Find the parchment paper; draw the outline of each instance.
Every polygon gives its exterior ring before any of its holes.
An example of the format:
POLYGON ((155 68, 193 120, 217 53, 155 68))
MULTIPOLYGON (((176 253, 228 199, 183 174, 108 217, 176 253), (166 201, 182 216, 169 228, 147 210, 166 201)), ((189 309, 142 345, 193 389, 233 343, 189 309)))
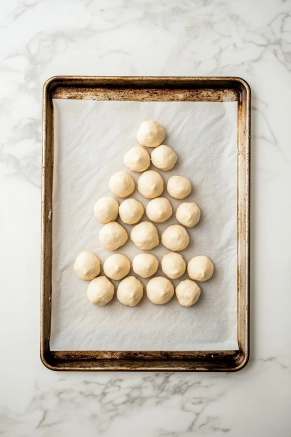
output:
MULTIPOLYGON (((236 167, 237 145, 237 102, 218 103, 206 102, 109 102, 73 100, 54 100, 55 150, 53 205, 53 257, 51 350, 221 350, 237 349, 236 259, 236 167), (182 254, 187 262, 195 255, 208 255, 215 263, 215 273, 212 279, 200 284, 202 292, 197 304, 189 308, 180 307, 175 295, 168 304, 159 306, 151 303, 145 295, 140 304, 134 308, 124 306, 117 301, 116 294, 112 302, 104 307, 93 306, 87 299, 86 292, 89 283, 78 278, 73 269, 74 260, 81 251, 92 251, 103 261, 113 253, 104 249, 99 242, 98 233, 102 226, 93 216, 93 206, 100 197, 112 195, 108 187, 108 182, 111 175, 119 170, 129 171, 136 181, 140 175, 126 169, 123 163, 123 157, 130 148, 137 145, 136 133, 142 121, 152 118, 165 127, 167 134, 164 143, 173 148, 178 155, 178 161, 173 171, 161 172, 165 182, 174 174, 183 175, 189 178, 193 185, 193 191, 186 201, 195 201, 202 210, 201 222, 190 230, 190 245, 182 254)), ((114 253, 123 253, 132 261, 135 254, 142 252, 130 241, 114 253)), ((151 252, 160 259, 169 251, 161 244, 151 252)), ((163 224, 157 225, 159 234, 171 224, 177 223, 175 217, 163 224)), ((145 207, 148 202, 136 190, 132 196, 142 202, 145 207)), ((181 201, 173 200, 165 191, 163 195, 168 198, 175 210, 181 201)), ((173 282, 175 287, 181 280, 188 278, 186 274, 173 282)), ((125 226, 129 232, 133 226, 125 226)), ((146 286, 149 279, 142 281, 146 286)), ((160 269, 157 275, 164 275, 160 269)))

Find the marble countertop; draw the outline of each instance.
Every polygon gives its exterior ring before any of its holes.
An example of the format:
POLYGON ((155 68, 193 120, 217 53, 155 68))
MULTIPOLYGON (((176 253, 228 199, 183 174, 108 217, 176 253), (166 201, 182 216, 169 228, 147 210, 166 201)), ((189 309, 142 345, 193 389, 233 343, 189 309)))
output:
POLYGON ((290 147, 291 55, 291 1, 174 0, 168 1, 113 0, 109 1, 81 0, 12 0, 1 4, 0 12, 1 100, 1 194, 3 242, 1 256, 1 364, 0 431, 7 437, 46 436, 165 437, 212 436, 242 436, 286 437, 291 434, 290 308, 291 302, 290 248, 291 244, 291 151, 290 147), (42 84, 53 75, 197 75, 240 76, 248 81, 252 89, 251 278, 251 359, 246 368, 236 373, 65 373, 51 372, 43 366, 39 358, 40 236, 41 145, 42 84))

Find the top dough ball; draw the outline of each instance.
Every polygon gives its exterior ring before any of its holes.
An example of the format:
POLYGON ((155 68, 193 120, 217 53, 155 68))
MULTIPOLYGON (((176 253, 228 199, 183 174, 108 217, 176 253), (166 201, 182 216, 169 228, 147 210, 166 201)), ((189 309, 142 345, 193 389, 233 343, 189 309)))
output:
POLYGON ((121 204, 119 208, 119 214, 122 221, 127 224, 134 224, 138 222, 142 217, 144 213, 144 208, 142 204, 138 201, 136 199, 130 198, 125 200, 124 200, 121 204))
POLYGON ((169 147, 166 145, 162 145, 153 150, 151 154, 151 159, 154 166, 161 170, 166 171, 171 170, 175 165, 177 161, 177 156, 175 152, 169 147))
POLYGON ((135 184, 133 179, 131 175, 124 171, 119 171, 112 176, 109 181, 109 187, 112 192, 117 196, 121 198, 125 198, 133 193, 135 188, 135 184))
POLYGON ((125 244, 125 243, 128 239, 128 235, 126 230, 119 223, 115 222, 110 222, 112 223, 105 224, 101 230, 99 232, 99 238, 102 245, 108 250, 113 251, 125 244))
POLYGON ((138 172, 142 172, 146 170, 150 165, 150 157, 148 152, 142 147, 138 146, 139 147, 134 147, 127 152, 124 158, 124 163, 131 171, 138 172))
POLYGON ((193 227, 199 222, 201 213, 200 209, 197 205, 196 203, 185 203, 187 202, 180 204, 176 212, 176 219, 182 224, 187 227, 193 227))
POLYGON ((85 252, 80 253, 76 259, 74 265, 74 269, 76 273, 81 279, 86 280, 91 280, 100 274, 100 261, 94 253, 85 251, 85 252))
POLYGON ((163 127, 155 121, 153 120, 147 120, 149 121, 144 121, 141 125, 137 133, 137 141, 142 145, 147 147, 151 147, 153 148, 158 146, 162 143, 165 138, 165 131, 163 127))
POLYGON ((157 229, 151 222, 143 222, 133 227, 131 232, 130 237, 133 242, 139 249, 146 250, 151 250, 159 244, 159 238, 158 234, 157 229))
POLYGON ((190 278, 201 282, 205 281, 211 278, 214 272, 214 266, 211 260, 206 256, 195 256, 189 261, 187 270, 190 278))
POLYGON ((151 170, 144 172, 140 177, 138 181, 138 189, 141 194, 146 198, 150 198, 150 199, 158 197, 163 193, 164 187, 164 182, 161 176, 158 172, 151 170))
POLYGON ((117 200, 112 197, 104 197, 99 199, 96 203, 94 207, 94 214, 95 216, 100 222, 105 224, 110 222, 115 221, 118 215, 119 205, 117 201, 117 200))
POLYGON ((167 189, 168 193, 174 198, 179 199, 183 199, 189 195, 191 191, 192 187, 191 186, 191 182, 186 177, 180 176, 173 176, 168 180, 167 189))

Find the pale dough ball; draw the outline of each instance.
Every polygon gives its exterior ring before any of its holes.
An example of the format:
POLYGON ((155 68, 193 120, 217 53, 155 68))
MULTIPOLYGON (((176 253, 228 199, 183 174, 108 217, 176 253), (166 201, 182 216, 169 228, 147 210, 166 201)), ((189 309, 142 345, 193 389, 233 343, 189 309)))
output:
POLYGON ((174 198, 179 199, 183 199, 189 195, 191 191, 191 182, 186 177, 180 176, 172 176, 168 181, 167 186, 167 190, 170 195, 174 198))
POLYGON ((169 147, 166 145, 162 145, 153 150, 151 154, 151 159, 154 166, 161 170, 166 171, 171 170, 175 165, 177 161, 177 156, 175 152, 169 147))
POLYGON ((144 146, 151 147, 156 147, 160 145, 163 141, 165 138, 165 131, 163 127, 155 121, 153 120, 147 120, 149 121, 144 121, 141 125, 137 133, 137 139, 140 144, 144 146))
POLYGON ((135 188, 135 184, 133 179, 131 175, 124 171, 119 171, 112 176, 109 181, 109 187, 112 192, 117 196, 121 198, 125 198, 133 193, 135 188))
POLYGON ((138 222, 142 217, 144 213, 144 208, 142 204, 138 201, 132 198, 130 198, 122 202, 119 208, 119 214, 122 221, 127 224, 134 224, 138 222))
POLYGON ((136 255, 133 259, 132 267, 134 272, 143 278, 147 278, 153 275, 158 269, 158 267, 159 263, 157 259, 154 255, 145 253, 141 253, 141 254, 136 255))
POLYGON ((139 303, 143 296, 143 285, 140 280, 139 280, 133 276, 129 276, 121 281, 118 287, 117 292, 117 298, 123 305, 130 306, 135 306, 139 303))
POLYGON ((140 177, 138 181, 138 189, 141 194, 146 198, 155 198, 161 195, 164 189, 164 182, 160 174, 155 171, 151 170, 144 172, 140 177))
POLYGON ((163 271, 168 277, 172 279, 176 279, 180 277, 185 273, 186 267, 186 263, 183 258, 182 255, 172 252, 170 252, 164 256, 161 262, 161 266, 163 271))
POLYGON ((141 222, 141 223, 133 227, 130 237, 133 242, 139 249, 146 250, 150 250, 155 247, 159 244, 159 238, 158 234, 157 229, 152 223, 148 222, 141 222))
POLYGON ((181 203, 177 209, 176 214, 176 218, 179 222, 185 226, 189 227, 193 227, 199 222, 201 213, 200 209, 197 205, 196 203, 181 203))
POLYGON ((94 214, 95 216, 100 222, 105 224, 110 222, 115 221, 118 215, 119 205, 117 201, 117 200, 112 197, 104 197, 99 199, 96 203, 94 207, 94 214))
POLYGON ((149 219, 153 221, 158 223, 162 223, 169 219, 171 217, 172 213, 172 207, 169 201, 165 198, 160 197, 154 199, 149 202, 146 208, 146 213, 149 219))
POLYGON ((81 252, 76 259, 74 265, 74 269, 77 275, 82 279, 87 280, 91 280, 100 274, 100 261, 94 253, 85 251, 86 252, 81 252))
POLYGON ((127 232, 119 223, 115 222, 111 222, 103 226, 103 227, 99 232, 99 238, 102 245, 107 249, 111 251, 115 250, 124 245, 127 240, 128 240, 128 236, 127 232))
POLYGON ((104 273, 110 278, 114 280, 118 280, 122 279, 129 273, 130 269, 130 262, 127 257, 121 254, 114 254, 106 259, 103 266, 104 273))
POLYGON ((114 285, 104 276, 100 276, 100 277, 93 279, 90 283, 87 290, 87 296, 89 300, 92 304, 100 306, 104 306, 111 301, 114 295, 114 285))
POLYGON ((181 305, 185 307, 189 307, 195 304, 198 300, 200 296, 201 292, 201 290, 199 286, 193 281, 186 279, 188 280, 181 281, 176 288, 176 295, 180 304, 181 305))
POLYGON ((189 261, 187 270, 190 278, 201 282, 205 281, 211 278, 213 274, 214 270, 214 266, 211 260, 206 256, 195 256, 189 261))
POLYGON ((148 299, 153 303, 156 304, 164 304, 166 303, 173 297, 174 293, 174 288, 172 284, 169 280, 165 278, 160 276, 161 277, 155 277, 151 279, 148 283, 146 288, 147 292, 148 299))
POLYGON ((150 157, 148 152, 142 147, 138 146, 139 147, 134 147, 127 152, 124 158, 124 163, 131 171, 138 172, 142 172, 146 170, 150 165, 150 157))
POLYGON ((179 225, 170 225, 163 233, 161 239, 163 245, 170 250, 175 251, 179 251, 183 250, 188 246, 189 242, 189 237, 188 233, 185 229, 185 228, 179 225))

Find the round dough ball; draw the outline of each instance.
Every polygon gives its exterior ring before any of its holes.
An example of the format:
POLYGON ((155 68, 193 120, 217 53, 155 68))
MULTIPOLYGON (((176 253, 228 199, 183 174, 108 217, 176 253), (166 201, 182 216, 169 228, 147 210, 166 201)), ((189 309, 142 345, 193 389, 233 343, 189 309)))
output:
POLYGON ((148 283, 146 288, 147 292, 148 299, 153 303, 156 304, 164 304, 166 303, 173 297, 174 293, 174 288, 171 282, 167 279, 163 277, 159 276, 151 279, 148 283))
POLYGON ((180 176, 172 176, 168 181, 167 186, 167 190, 170 195, 174 198, 179 199, 183 199, 189 195, 191 191, 191 182, 186 177, 180 176))
POLYGON ((161 262, 161 266, 163 271, 168 277, 172 279, 176 279, 180 277, 185 273, 186 267, 186 263, 183 258, 182 255, 172 252, 170 252, 164 256, 161 262))
POLYGON ((154 255, 145 253, 141 253, 141 254, 136 255, 133 259, 132 267, 134 272, 143 278, 147 278, 153 275, 158 270, 158 266, 159 264, 158 260, 154 255))
POLYGON ((130 306, 135 306, 139 303, 143 296, 143 285, 140 280, 133 276, 129 276, 121 281, 118 287, 117 292, 117 298, 123 305, 130 306))
POLYGON ((99 232, 99 238, 102 245, 107 249, 111 251, 113 251, 124 245, 127 240, 128 240, 128 236, 127 232, 119 223, 115 222, 111 222, 103 226, 103 227, 99 232))
POLYGON ((170 225, 163 233, 161 239, 163 245, 170 250, 175 251, 179 251, 183 250, 188 246, 189 242, 189 237, 188 233, 185 229, 185 228, 179 225, 170 225))
POLYGON ((103 266, 104 274, 105 272, 106 276, 114 280, 118 280, 122 279, 129 273, 130 269, 130 262, 127 257, 121 254, 114 254, 106 259, 103 266))
POLYGON ((124 158, 124 163, 131 171, 138 172, 142 172, 146 170, 150 165, 150 158, 149 154, 143 147, 139 146, 138 147, 134 147, 127 152, 124 158))
POLYGON ((125 198, 133 193, 135 188, 135 184, 133 179, 131 175, 124 171, 119 171, 112 176, 109 181, 109 187, 112 192, 117 196, 121 198, 125 198))
POLYGON ((79 254, 75 261, 74 265, 74 269, 77 275, 82 279, 87 280, 91 280, 100 274, 100 261, 96 255, 94 253, 85 251, 79 254))
POLYGON ((177 209, 176 214, 176 219, 182 224, 187 227, 193 227, 199 222, 201 213, 200 209, 197 205, 196 203, 181 203, 177 209))
POLYGON ((146 208, 146 213, 149 219, 153 221, 158 223, 162 223, 169 219, 171 217, 172 213, 172 207, 169 201, 165 198, 160 197, 154 199, 149 202, 146 208))
POLYGON ((198 281, 203 282, 211 278, 214 272, 214 266, 211 260, 206 256, 195 256, 189 261, 187 270, 190 278, 198 281))
POLYGON ((119 208, 119 214, 122 221, 127 224, 134 224, 138 222, 142 217, 144 213, 144 208, 142 204, 138 201, 132 198, 129 198, 122 202, 119 208))
POLYGON ((164 187, 164 182, 161 176, 158 172, 151 170, 144 172, 140 177, 138 181, 138 189, 141 194, 146 198, 151 198, 149 199, 155 198, 159 196, 163 193, 164 187))
POLYGON ((159 238, 158 234, 157 229, 151 222, 141 222, 141 223, 133 227, 130 237, 133 242, 139 249, 146 250, 151 250, 159 244, 159 238))
POLYGON ((114 285, 104 276, 100 276, 100 277, 93 279, 90 283, 88 287, 87 294, 88 299, 92 304, 100 306, 104 306, 111 301, 114 295, 114 285))
POLYGON ((117 200, 112 197, 104 197, 99 199, 96 203, 94 207, 94 214, 97 219, 102 223, 106 224, 110 222, 115 221, 118 215, 119 205, 117 201, 117 200))
POLYGON ((163 141, 165 138, 165 131, 163 127, 155 121, 153 120, 147 120, 149 121, 144 121, 141 125, 137 133, 137 139, 140 144, 144 146, 151 147, 156 147, 160 145, 163 141))
POLYGON ((180 304, 181 305, 185 307, 189 307, 193 305, 197 302, 199 298, 201 293, 201 289, 200 288, 195 282, 188 279, 187 280, 181 281, 176 288, 176 295, 180 304))
POLYGON ((151 159, 154 166, 161 170, 166 171, 170 170, 174 167, 176 163, 178 158, 176 154, 171 148, 166 145, 162 145, 153 150, 151 154, 151 159))

